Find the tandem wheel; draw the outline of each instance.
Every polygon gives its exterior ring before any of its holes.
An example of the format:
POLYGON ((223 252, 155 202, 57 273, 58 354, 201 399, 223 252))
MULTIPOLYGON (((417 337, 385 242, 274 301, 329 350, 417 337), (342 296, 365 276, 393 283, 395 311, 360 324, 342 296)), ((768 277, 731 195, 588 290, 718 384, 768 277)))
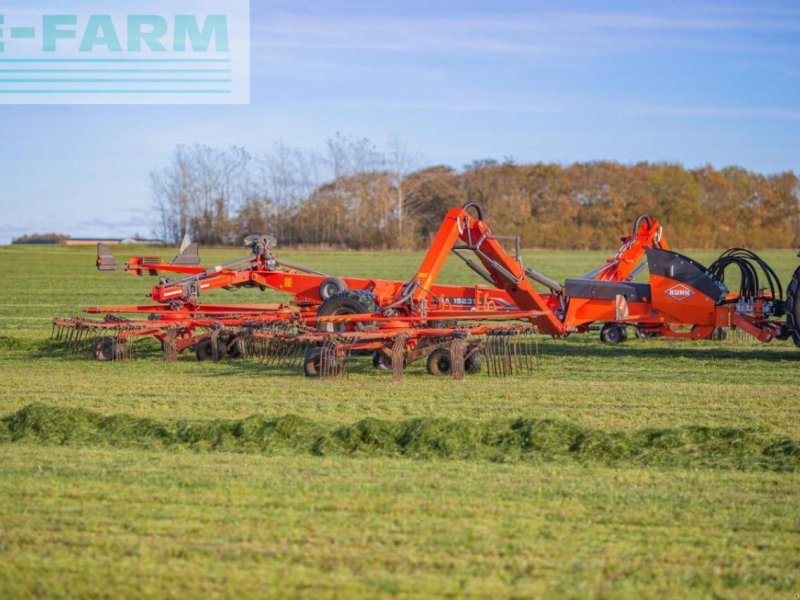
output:
POLYGON ((617 323, 605 323, 600 330, 600 339, 603 343, 612 344, 617 344, 625 342, 627 339, 627 332, 626 327, 617 323))
POLYGON ((343 363, 337 358, 333 364, 329 363, 323 367, 322 354, 322 347, 315 347, 307 350, 304 356, 303 363, 303 370, 306 377, 320 377, 340 374, 342 371, 343 363))
POLYGON ((195 344, 195 352, 196 356, 199 361, 203 361, 222 360, 226 355, 227 348, 225 341, 221 339, 217 339, 216 346, 216 357, 215 354, 214 345, 210 336, 202 339, 195 344))
MULTIPOLYGON (((452 359, 450 351, 445 348, 439 348, 430 354, 427 361, 427 369, 429 374, 436 376, 444 376, 452 374, 452 359)), ((464 366, 464 372, 468 374, 475 374, 480 372, 482 364, 480 352, 475 352, 465 359, 464 366)))
POLYGON ((104 336, 96 338, 93 344, 93 355, 96 360, 105 362, 117 360, 119 347, 116 339, 112 337, 104 336))

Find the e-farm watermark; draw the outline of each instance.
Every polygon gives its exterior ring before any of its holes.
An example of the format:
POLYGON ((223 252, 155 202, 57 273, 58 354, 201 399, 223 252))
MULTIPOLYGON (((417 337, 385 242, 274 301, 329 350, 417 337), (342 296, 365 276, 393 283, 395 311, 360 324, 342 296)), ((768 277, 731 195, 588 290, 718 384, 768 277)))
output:
POLYGON ((5 8, 0 2, 0 104, 249 104, 250 62, 249 0, 160 0, 116 0, 112 2, 97 0, 54 1, 14 3, 5 8))

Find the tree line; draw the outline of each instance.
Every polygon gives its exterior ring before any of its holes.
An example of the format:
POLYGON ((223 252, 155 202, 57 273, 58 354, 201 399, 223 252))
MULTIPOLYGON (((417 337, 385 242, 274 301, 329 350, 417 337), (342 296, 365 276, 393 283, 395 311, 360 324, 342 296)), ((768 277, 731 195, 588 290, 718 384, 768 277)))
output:
POLYGON ((337 135, 327 140, 322 149, 306 150, 281 144, 255 155, 240 147, 221 149, 200 145, 178 146, 169 165, 151 174, 153 195, 159 218, 159 236, 171 242, 179 242, 185 232, 204 244, 239 244, 248 233, 271 233, 281 245, 343 247, 357 249, 423 248, 429 243, 446 211, 469 200, 480 202, 495 233, 521 234, 524 247, 591 249, 616 247, 637 214, 647 213, 660 220, 672 245, 685 248, 752 247, 792 247, 800 245, 800 180, 792 171, 766 175, 736 167, 688 169, 678 164, 645 162, 629 165, 606 161, 562 165, 549 163, 518 164, 511 160, 478 160, 459 169, 448 166, 422 166, 422 159, 394 138, 383 149, 366 139, 337 135))

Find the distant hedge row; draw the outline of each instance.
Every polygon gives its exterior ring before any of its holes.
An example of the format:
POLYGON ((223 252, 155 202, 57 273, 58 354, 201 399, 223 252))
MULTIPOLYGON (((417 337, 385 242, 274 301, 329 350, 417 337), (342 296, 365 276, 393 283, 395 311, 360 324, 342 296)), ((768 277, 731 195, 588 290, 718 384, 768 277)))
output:
POLYGON ((793 172, 765 175, 736 167, 688 169, 676 164, 595 162, 566 165, 541 163, 521 164, 484 160, 456 169, 444 165, 412 169, 398 147, 384 154, 367 141, 340 137, 329 140, 324 152, 307 152, 281 147, 267 154, 252 155, 240 148, 220 150, 202 146, 179 146, 171 165, 153 175, 153 188, 163 237, 178 242, 186 230, 198 241, 215 244, 238 243, 249 233, 272 233, 282 245, 318 245, 357 248, 425 248, 447 210, 468 200, 481 202, 495 233, 520 233, 526 247, 563 248, 614 248, 638 214, 647 213, 661 221, 670 242, 679 247, 792 247, 800 245, 800 182, 793 172))
POLYGON ((63 242, 69 239, 68 235, 56 233, 34 233, 32 234, 26 234, 12 240, 12 244, 55 244, 63 242))

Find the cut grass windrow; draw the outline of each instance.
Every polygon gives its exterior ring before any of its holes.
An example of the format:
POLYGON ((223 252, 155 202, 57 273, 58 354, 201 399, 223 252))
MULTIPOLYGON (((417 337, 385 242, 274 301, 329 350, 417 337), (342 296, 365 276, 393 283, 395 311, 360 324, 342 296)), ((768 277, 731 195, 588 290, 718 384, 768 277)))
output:
POLYGON ((503 462, 575 461, 615 466, 645 465, 649 466, 746 470, 795 471, 800 469, 800 441, 757 428, 687 426, 626 432, 609 432, 590 429, 564 420, 523 418, 474 421, 427 417, 396 421, 368 418, 351 425, 329 426, 293 414, 274 418, 257 415, 237 420, 162 420, 124 415, 105 416, 81 409, 32 404, 2 419, 0 442, 27 442, 66 445, 93 445, 158 449, 181 449, 259 454, 308 454, 320 456, 401 457, 424 459, 469 459, 503 462))

